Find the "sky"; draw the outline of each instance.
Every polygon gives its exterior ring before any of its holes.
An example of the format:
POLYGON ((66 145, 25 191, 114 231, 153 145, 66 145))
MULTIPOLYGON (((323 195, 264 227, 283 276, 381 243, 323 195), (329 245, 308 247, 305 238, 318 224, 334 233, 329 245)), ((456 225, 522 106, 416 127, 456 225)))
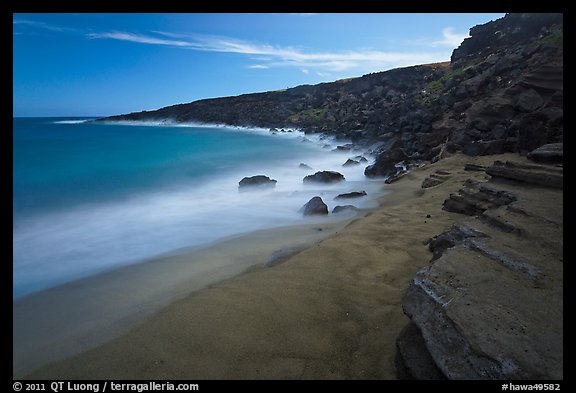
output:
POLYGON ((315 84, 413 65, 449 61, 452 52, 468 35, 470 27, 500 18, 505 14, 456 13, 436 14, 339 13, 297 14, 153 14, 149 13, 127 14, 63 14, 45 13, 41 14, 13 14, 13 115, 17 117, 45 116, 65 117, 79 116, 96 117, 158 109, 167 106, 201 99, 283 89, 304 84, 315 84))

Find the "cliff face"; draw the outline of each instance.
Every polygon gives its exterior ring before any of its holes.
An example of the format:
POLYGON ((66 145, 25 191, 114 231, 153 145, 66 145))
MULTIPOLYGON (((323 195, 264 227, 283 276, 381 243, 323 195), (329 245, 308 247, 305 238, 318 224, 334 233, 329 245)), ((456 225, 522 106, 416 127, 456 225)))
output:
POLYGON ((420 91, 429 83, 440 78, 446 73, 448 63, 402 68, 319 85, 304 85, 284 90, 196 101, 191 103, 171 106, 154 111, 142 112, 110 117, 105 120, 160 120, 167 119, 178 122, 200 122, 262 127, 297 127, 309 132, 322 132, 350 138, 356 141, 372 139, 389 132, 408 131, 407 124, 401 124, 399 115, 415 111, 422 112, 421 117, 430 121, 431 116, 426 109, 417 107, 420 91))

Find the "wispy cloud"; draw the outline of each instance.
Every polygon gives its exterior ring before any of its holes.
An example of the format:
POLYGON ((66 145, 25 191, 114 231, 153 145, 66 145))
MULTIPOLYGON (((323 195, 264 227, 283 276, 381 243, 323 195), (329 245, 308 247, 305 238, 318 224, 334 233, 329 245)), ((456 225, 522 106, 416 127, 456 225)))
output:
MULTIPOLYGON (((248 68, 257 69, 264 69, 276 67, 296 67, 306 73, 312 70, 322 73, 327 72, 339 72, 353 70, 360 72, 367 72, 417 64, 437 62, 446 60, 448 56, 443 51, 409 51, 403 52, 397 51, 359 50, 335 51, 313 51, 305 50, 299 47, 274 45, 241 40, 229 37, 178 34, 162 31, 153 31, 148 34, 138 34, 120 31, 99 33, 91 33, 86 36, 92 39, 111 39, 143 44, 161 45, 177 47, 198 51, 228 53, 248 56, 250 59, 257 60, 257 64, 249 65, 248 68)), ((443 31, 444 40, 434 42, 433 46, 451 45, 458 40, 458 45, 464 37, 453 33, 452 29, 448 28, 443 31)))
POLYGON ((442 30, 443 40, 433 41, 431 45, 435 47, 440 46, 449 46, 447 47, 455 48, 459 46, 465 38, 470 36, 467 34, 459 34, 454 32, 454 28, 450 27, 447 27, 442 30))
POLYGON ((116 32, 98 33, 90 33, 86 36, 93 39, 104 38, 138 43, 160 45, 164 45, 182 47, 188 47, 193 45, 189 42, 176 40, 170 40, 138 34, 124 32, 114 31, 116 32))
MULTIPOLYGON (((44 22, 22 19, 13 19, 13 27, 25 27, 41 29, 50 31, 59 32, 72 32, 77 30, 71 28, 50 24, 44 22)), ((17 34, 21 32, 13 32, 17 34)))
POLYGON ((397 66, 445 60, 445 56, 435 52, 391 52, 371 50, 340 51, 334 52, 315 52, 305 51, 300 48, 292 47, 287 47, 243 41, 226 37, 197 37, 190 45, 191 49, 206 51, 232 53, 254 56, 263 56, 270 59, 266 64, 271 67, 286 66, 298 67, 302 69, 318 68, 330 71, 343 71, 358 68, 365 68, 397 66))
POLYGON ((256 64, 252 65, 249 65, 248 68, 255 69, 269 69, 270 67, 266 65, 260 64, 256 64))

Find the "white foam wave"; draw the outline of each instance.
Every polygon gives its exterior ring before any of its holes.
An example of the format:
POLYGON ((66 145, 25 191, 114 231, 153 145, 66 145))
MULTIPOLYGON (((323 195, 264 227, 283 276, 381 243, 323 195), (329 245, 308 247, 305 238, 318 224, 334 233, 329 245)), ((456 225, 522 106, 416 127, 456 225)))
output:
POLYGON ((80 124, 88 122, 94 119, 84 119, 82 120, 64 120, 54 121, 54 124, 80 124))
POLYGON ((184 122, 177 122, 171 119, 156 119, 154 120, 101 120, 100 124, 128 125, 126 126, 158 126, 181 127, 208 128, 214 128, 228 130, 233 130, 256 131, 266 133, 276 132, 280 134, 292 133, 293 132, 304 134, 299 128, 286 127, 278 129, 273 129, 261 127, 228 125, 223 123, 184 122))

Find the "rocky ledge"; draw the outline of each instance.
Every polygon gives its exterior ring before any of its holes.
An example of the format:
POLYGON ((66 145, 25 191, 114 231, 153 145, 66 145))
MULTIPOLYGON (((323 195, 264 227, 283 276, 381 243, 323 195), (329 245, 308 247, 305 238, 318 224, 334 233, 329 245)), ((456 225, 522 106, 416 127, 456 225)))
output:
POLYGON ((403 299, 403 310, 412 320, 397 339, 397 369, 399 379, 563 379, 563 193, 557 182, 562 183, 562 168, 510 162, 496 162, 485 171, 493 177, 486 182, 468 180, 458 194, 452 195, 445 202, 444 209, 468 215, 445 232, 429 240, 429 247, 434 255, 431 261, 415 275, 403 299), (550 182, 541 180, 551 176, 556 180, 550 182), (519 169, 523 176, 516 176, 519 169))

